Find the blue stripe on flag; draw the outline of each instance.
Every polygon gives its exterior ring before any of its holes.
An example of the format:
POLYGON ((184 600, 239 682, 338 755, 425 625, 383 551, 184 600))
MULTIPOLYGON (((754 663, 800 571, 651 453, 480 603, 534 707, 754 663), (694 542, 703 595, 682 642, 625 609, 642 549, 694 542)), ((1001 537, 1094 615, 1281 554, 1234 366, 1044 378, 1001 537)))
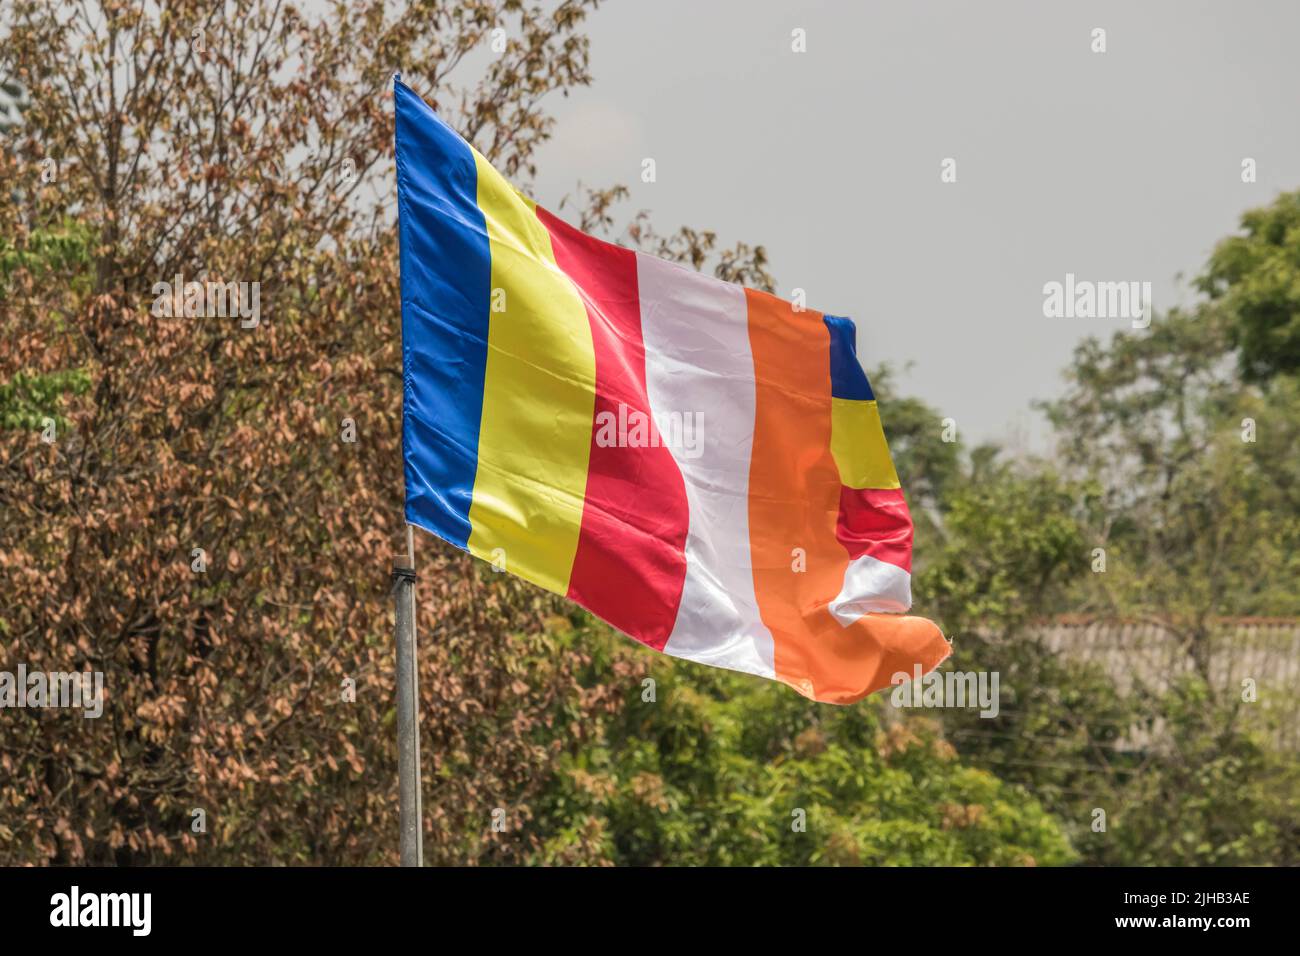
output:
POLYGON ((470 533, 469 514, 476 472, 489 322, 491 259, 485 219, 477 204, 477 169, 471 148, 408 87, 395 80, 395 129, 399 219, 404 393, 403 441, 407 520, 465 549, 470 533))
POLYGON ((856 357, 856 329, 853 321, 845 317, 824 315, 823 319, 830 333, 830 369, 833 398, 860 400, 874 400, 874 395, 867 377, 856 357))

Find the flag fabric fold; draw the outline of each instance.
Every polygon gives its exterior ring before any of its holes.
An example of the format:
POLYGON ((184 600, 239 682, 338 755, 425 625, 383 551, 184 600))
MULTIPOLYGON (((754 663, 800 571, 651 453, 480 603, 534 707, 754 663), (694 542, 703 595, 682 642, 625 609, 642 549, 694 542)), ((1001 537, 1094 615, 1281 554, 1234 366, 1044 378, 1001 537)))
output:
POLYGON ((949 645, 933 622, 904 614, 910 607, 912 522, 888 449, 874 394, 856 355, 855 325, 583 234, 522 195, 399 79, 395 84, 404 389, 403 438, 407 521, 578 604, 638 641, 670 655, 775 679, 820 702, 849 703, 890 684, 894 674, 931 670, 948 655, 949 645))

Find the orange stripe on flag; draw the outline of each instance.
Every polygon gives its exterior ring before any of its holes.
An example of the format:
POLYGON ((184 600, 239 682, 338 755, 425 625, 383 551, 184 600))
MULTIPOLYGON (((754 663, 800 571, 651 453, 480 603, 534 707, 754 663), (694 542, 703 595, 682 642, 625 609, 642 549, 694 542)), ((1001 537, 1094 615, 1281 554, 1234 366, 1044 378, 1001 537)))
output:
POLYGON ((894 673, 912 674, 916 663, 928 672, 949 655, 949 645, 933 622, 914 616, 867 614, 845 627, 827 609, 842 589, 849 556, 835 535, 842 487, 831 448, 832 409, 828 331, 819 312, 794 311, 790 303, 746 288, 750 340, 756 380, 756 409, 750 475, 749 518, 754 579, 761 617, 773 635, 775 676, 806 696, 825 702, 850 703, 890 684, 894 673))

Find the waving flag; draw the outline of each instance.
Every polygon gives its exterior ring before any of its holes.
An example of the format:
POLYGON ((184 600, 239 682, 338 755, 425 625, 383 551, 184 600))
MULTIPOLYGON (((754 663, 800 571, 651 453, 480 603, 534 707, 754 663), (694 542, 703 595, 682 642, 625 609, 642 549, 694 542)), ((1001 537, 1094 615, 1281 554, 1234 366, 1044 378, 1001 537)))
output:
POLYGON ((409 88, 396 81, 396 156, 400 224, 404 394, 403 432, 407 520, 512 573, 571 599, 648 647, 682 658, 780 680, 817 701, 848 703, 890 684, 893 674, 933 669, 950 651, 936 625, 909 615, 912 522, 886 443, 874 395, 856 356, 854 324, 584 235, 517 192, 409 88))

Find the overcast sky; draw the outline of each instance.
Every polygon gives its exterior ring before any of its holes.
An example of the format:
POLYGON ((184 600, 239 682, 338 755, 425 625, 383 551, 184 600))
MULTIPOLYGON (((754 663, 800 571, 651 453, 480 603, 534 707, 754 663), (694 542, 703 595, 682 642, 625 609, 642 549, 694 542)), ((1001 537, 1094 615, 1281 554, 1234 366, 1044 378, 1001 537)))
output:
POLYGON ((578 182, 630 185, 627 213, 644 207, 661 233, 685 224, 767 246, 782 296, 805 288, 809 307, 856 318, 863 362, 914 363, 901 385, 956 419, 964 440, 996 439, 1039 450, 1047 431, 1029 403, 1061 392, 1061 373, 1077 340, 1129 324, 1121 320, 1044 318, 1042 286, 1073 272, 1082 280, 1152 282, 1156 311, 1194 298, 1184 279, 1197 273, 1216 240, 1235 230, 1241 212, 1300 186, 1300 2, 1207 2, 1001 2, 746 0, 612 0, 590 20, 594 84, 550 104, 558 120, 553 140, 541 150, 533 194, 551 209, 578 182), (1245 156, 1257 160, 1257 183, 1240 181, 1245 156), (941 161, 956 159, 957 182, 940 182, 941 161), (657 182, 639 181, 645 157, 656 161, 657 182), (1106 53, 1092 53, 1094 27, 1106 29, 1106 53), (806 53, 793 53, 791 30, 806 30, 806 53))

